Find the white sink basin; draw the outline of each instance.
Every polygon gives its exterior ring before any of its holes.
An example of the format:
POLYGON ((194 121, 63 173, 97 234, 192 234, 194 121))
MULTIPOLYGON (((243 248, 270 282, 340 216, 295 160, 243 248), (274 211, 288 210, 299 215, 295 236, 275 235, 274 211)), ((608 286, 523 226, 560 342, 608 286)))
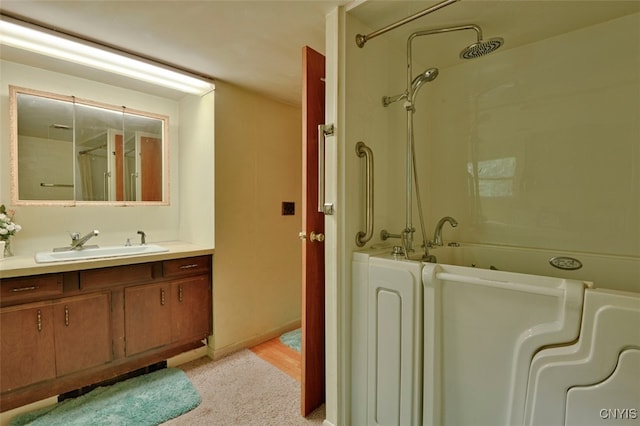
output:
POLYGON ((166 252, 169 250, 156 244, 149 244, 147 245, 125 246, 107 246, 103 247, 87 248, 79 250, 58 251, 38 252, 35 256, 36 263, 42 263, 66 261, 94 259, 110 257, 127 256, 148 254, 155 253, 166 252))

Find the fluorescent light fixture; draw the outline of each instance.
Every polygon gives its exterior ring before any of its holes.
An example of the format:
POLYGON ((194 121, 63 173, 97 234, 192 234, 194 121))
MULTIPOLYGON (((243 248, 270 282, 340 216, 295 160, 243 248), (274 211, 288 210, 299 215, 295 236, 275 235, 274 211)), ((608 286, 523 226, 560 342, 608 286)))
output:
POLYGON ((6 21, 4 17, 0 22, 0 43, 9 46, 53 57, 86 66, 118 74, 187 93, 201 95, 212 91, 215 87, 212 82, 136 59, 130 56, 91 46, 85 42, 79 42, 47 32, 6 21))

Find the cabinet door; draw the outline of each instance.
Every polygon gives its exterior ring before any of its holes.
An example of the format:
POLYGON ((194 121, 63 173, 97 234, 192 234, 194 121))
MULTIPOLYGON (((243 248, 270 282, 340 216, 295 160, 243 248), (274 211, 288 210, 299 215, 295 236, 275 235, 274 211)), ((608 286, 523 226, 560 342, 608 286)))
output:
POLYGON ((202 339, 207 337, 211 334, 212 328, 212 309, 211 288, 208 276, 198 276, 174 281, 171 283, 172 299, 172 341, 192 341, 202 339))
POLYGON ((24 305, 0 310, 0 338, 1 342, 0 351, 0 387, 3 392, 55 377, 54 339, 53 324, 53 310, 51 304, 47 303, 24 305))
POLYGON ((129 356, 171 343, 171 306, 170 287, 169 283, 160 283, 129 287, 124 289, 125 297, 125 353, 129 356))
POLYGON ((110 362, 112 358, 112 351, 110 305, 110 295, 106 293, 98 293, 84 296, 78 296, 59 300, 53 304, 54 314, 54 319, 56 366, 57 375, 60 376, 110 362))

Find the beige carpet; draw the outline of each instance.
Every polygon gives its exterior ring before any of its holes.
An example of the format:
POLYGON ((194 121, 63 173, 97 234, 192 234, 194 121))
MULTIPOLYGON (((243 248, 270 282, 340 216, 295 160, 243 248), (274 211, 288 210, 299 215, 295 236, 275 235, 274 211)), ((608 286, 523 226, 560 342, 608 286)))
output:
POLYGON ((269 425, 321 425, 325 417, 324 405, 315 411, 306 419, 300 415, 300 383, 290 377, 272 365, 258 357, 249 350, 243 350, 216 361, 204 358, 180 366, 186 373, 202 397, 202 403, 192 411, 165 423, 162 425, 205 425, 209 426, 226 425, 232 426, 269 425))

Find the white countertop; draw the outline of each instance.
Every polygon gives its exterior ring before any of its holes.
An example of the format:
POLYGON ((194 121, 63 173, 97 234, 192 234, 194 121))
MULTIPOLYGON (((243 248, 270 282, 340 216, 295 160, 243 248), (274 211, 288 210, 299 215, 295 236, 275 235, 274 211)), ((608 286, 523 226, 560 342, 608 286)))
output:
POLYGON ((128 256, 112 257, 97 259, 66 261, 60 262, 40 263, 36 263, 34 256, 13 256, 6 258, 0 260, 0 278, 7 278, 41 274, 73 271, 150 262, 184 257, 214 254, 214 249, 194 244, 181 241, 168 241, 155 243, 169 250, 165 252, 128 256))

